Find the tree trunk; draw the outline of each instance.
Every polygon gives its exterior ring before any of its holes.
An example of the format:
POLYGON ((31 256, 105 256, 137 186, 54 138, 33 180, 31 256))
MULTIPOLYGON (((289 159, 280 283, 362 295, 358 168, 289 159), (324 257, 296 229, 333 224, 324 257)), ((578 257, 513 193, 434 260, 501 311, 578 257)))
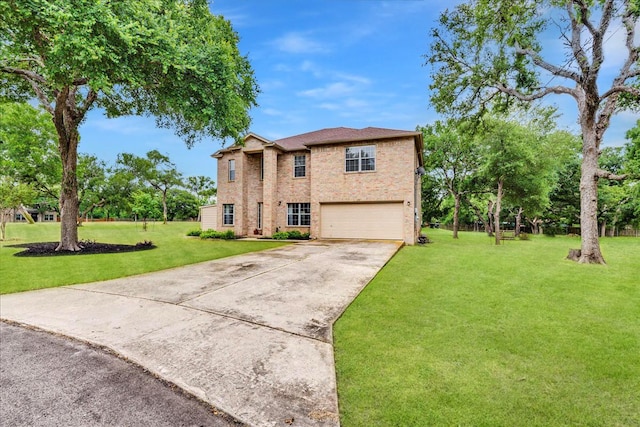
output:
POLYGON ((519 207, 515 218, 515 229, 514 234, 517 238, 520 234, 521 220, 523 211, 523 207, 519 207))
POLYGON ((600 249, 597 216, 597 211, 598 159, 599 155, 595 127, 584 123, 582 127, 583 135, 583 158, 581 168, 580 190, 581 206, 580 220, 581 232, 581 253, 579 261, 581 263, 606 264, 600 249))
POLYGON ((600 237, 606 237, 606 224, 607 224, 606 220, 603 220, 601 224, 600 231, 600 237))
POLYGON ((168 213, 167 204, 167 189, 165 188, 162 193, 163 215, 163 224, 167 224, 168 213))
POLYGON ((4 241, 6 238, 6 223, 8 219, 9 214, 8 211, 3 209, 0 213, 0 240, 4 241))
POLYGON ((459 220, 460 203, 461 195, 457 193, 453 194, 454 198, 454 206, 453 227, 453 237, 454 239, 458 239, 459 220))
MULTIPOLYGON (((79 141, 78 124, 71 116, 71 112, 65 108, 64 101, 58 100, 54 116, 54 121, 59 139, 59 149, 62 165, 62 178, 60 196, 60 211, 61 235, 57 251, 80 251, 82 247, 78 246, 78 234, 77 223, 79 208, 77 174, 77 149, 79 141)), ((66 96, 61 98, 66 101, 66 96)))
POLYGON ((494 208, 496 210, 494 211, 495 243, 496 245, 500 245, 500 222, 501 202, 503 190, 503 181, 501 178, 498 182, 498 187, 496 200, 494 208))
POLYGON ((488 219, 487 224, 487 233, 489 237, 493 236, 494 227, 493 220, 493 211, 495 206, 494 202, 490 200, 488 203, 488 208, 487 215, 488 219))

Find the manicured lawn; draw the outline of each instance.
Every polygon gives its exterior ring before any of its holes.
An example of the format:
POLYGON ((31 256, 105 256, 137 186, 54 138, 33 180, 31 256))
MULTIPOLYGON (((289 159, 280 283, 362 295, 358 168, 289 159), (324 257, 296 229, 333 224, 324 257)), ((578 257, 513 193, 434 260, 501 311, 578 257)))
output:
POLYGON ((158 247, 152 250, 118 254, 85 255, 46 257, 14 257, 13 254, 23 249, 6 247, 15 244, 28 242, 59 241, 59 224, 48 223, 24 224, 7 224, 7 241, 0 243, 0 294, 103 280, 160 270, 233 255, 276 247, 285 244, 280 242, 258 242, 207 240, 185 236, 187 231, 198 227, 198 223, 188 223, 150 224, 147 232, 143 231, 140 223, 124 222, 120 223, 85 223, 79 230, 80 239, 108 243, 134 244, 145 240, 150 241, 158 247))
POLYGON ((483 233, 462 233, 458 242, 445 230, 425 230, 435 244, 403 248, 375 278, 336 324, 334 335, 342 426, 636 426, 640 425, 640 238, 607 238, 601 243, 608 266, 579 265, 564 259, 569 248, 579 248, 578 238, 556 237, 537 237, 529 241, 510 241, 497 248, 483 233))

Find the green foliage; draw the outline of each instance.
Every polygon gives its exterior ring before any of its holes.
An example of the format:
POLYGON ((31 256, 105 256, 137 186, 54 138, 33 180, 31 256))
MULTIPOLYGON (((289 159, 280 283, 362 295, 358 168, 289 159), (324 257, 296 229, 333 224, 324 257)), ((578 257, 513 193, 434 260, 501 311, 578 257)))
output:
POLYGON ((57 149, 57 134, 49 114, 26 103, 0 103, 0 160, 0 174, 32 186, 38 193, 39 198, 43 201, 48 200, 57 206, 59 195, 59 191, 62 169, 57 149))
POLYGON ((119 154, 116 163, 126 172, 137 179, 139 184, 144 185, 148 185, 160 194, 162 199, 163 215, 163 219, 166 224, 168 217, 168 207, 167 203, 168 193, 171 188, 183 185, 181 174, 167 156, 162 154, 156 150, 152 150, 146 153, 146 157, 139 157, 129 153, 123 153, 119 154))
POLYGON ((78 160, 78 166, 77 170, 78 180, 78 196, 80 204, 80 218, 89 214, 96 208, 105 205, 107 201, 106 185, 107 181, 107 170, 105 162, 92 155, 80 154, 78 160))
POLYGON ((293 230, 289 231, 282 231, 274 233, 271 237, 272 239, 281 240, 289 240, 287 239, 296 240, 308 240, 310 236, 310 233, 302 233, 297 230, 293 230))
POLYGON ((215 239, 232 240, 237 238, 233 230, 219 231, 210 229, 200 232, 200 239, 215 239))
POLYGON ((198 198, 200 205, 207 205, 212 203, 213 197, 217 194, 217 190, 215 186, 215 182, 210 178, 206 176, 188 176, 185 183, 185 188, 198 198))
POLYGON ((237 49, 238 37, 227 20, 211 13, 205 0, 178 1, 92 2, 73 0, 60 0, 53 5, 43 0, 25 2, 11 1, 0 3, 0 14, 3 18, 0 34, 0 98, 27 99, 36 95, 48 105, 54 102, 53 92, 66 87, 75 91, 80 87, 87 96, 81 106, 95 103, 104 108, 109 117, 146 113, 156 116, 158 126, 173 128, 190 145, 205 134, 219 138, 235 138, 247 128, 250 121, 247 111, 255 102, 257 88, 249 62, 237 49), (37 85, 38 91, 34 93, 30 81, 37 85))
MULTIPOLYGON (((80 124, 85 120, 88 111, 97 106, 105 110, 108 117, 128 115, 153 115, 159 127, 171 128, 190 146, 203 137, 238 138, 246 131, 250 122, 248 110, 255 105, 258 90, 249 61, 239 53, 237 46, 239 39, 228 21, 221 16, 211 14, 207 0, 141 0, 133 2, 99 2, 80 0, 59 0, 54 3, 44 0, 0 2, 0 101, 37 99, 52 118, 57 131, 60 159, 63 166, 60 191, 61 237, 59 250, 78 250, 76 220, 78 215, 76 166, 80 124)), ((166 204, 163 203, 164 218, 166 223, 166 204)))
POLYGON ((147 220, 152 219, 159 219, 161 216, 161 211, 159 207, 159 200, 150 193, 142 191, 137 191, 132 194, 132 204, 131 208, 133 213, 143 220, 143 228, 147 230, 147 220))
POLYGON ((202 233, 203 231, 200 229, 191 229, 193 230, 189 230, 186 234, 188 236, 195 237, 199 237, 202 233))
POLYGON ((169 221, 195 219, 198 217, 200 204, 198 199, 191 193, 185 190, 177 189, 171 189, 167 195, 167 213, 169 221))

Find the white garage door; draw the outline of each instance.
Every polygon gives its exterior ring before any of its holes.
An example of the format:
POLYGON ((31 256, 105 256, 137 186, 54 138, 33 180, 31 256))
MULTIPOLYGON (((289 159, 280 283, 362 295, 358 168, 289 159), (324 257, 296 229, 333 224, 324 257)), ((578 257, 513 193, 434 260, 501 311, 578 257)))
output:
POLYGON ((398 240, 403 240, 404 236, 403 229, 403 205, 400 201, 392 203, 368 203, 346 204, 321 204, 320 222, 320 238, 387 239, 398 240))

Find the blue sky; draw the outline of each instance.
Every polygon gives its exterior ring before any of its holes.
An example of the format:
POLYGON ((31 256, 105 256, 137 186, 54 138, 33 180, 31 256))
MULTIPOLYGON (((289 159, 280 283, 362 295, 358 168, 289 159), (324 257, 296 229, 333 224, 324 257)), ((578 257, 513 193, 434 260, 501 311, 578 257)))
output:
MULTIPOLYGON (((257 106, 251 112, 252 122, 251 131, 271 140, 329 127, 341 126, 359 128, 370 126, 409 130, 434 121, 439 118, 429 104, 430 67, 422 65, 430 44, 429 33, 440 13, 458 2, 441 0, 214 0, 210 10, 229 19, 240 36, 240 51, 249 56, 261 91, 257 106)), ((185 176, 204 175, 216 180, 216 161, 209 156, 224 145, 224 141, 207 139, 190 149, 169 130, 156 128, 152 118, 130 117, 109 120, 98 110, 91 112, 81 128, 80 152, 93 154, 112 164, 118 153, 128 152, 143 156, 149 150, 156 149, 170 157, 185 176)), ((638 115, 623 113, 613 119, 603 145, 623 145, 625 132, 634 125, 638 115)), ((559 125, 577 132, 575 101, 568 97, 553 97, 546 101, 557 106, 563 114, 559 125)), ((604 72, 616 72, 624 50, 623 31, 614 29, 609 33, 607 54, 614 59, 604 72)), ((548 58, 562 57, 559 40, 551 39, 545 43, 548 58)))

